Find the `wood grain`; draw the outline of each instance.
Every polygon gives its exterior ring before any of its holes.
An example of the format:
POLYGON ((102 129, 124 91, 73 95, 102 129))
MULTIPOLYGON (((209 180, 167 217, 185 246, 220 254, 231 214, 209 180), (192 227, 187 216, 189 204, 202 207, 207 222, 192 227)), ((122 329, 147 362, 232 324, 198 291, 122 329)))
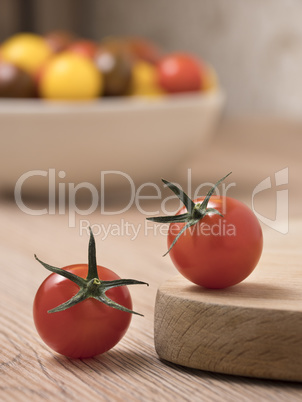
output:
MULTIPOLYGON (((219 401, 264 401, 299 402, 302 397, 302 383, 266 380, 220 374, 189 368, 159 359, 154 347, 154 306, 158 288, 177 273, 169 258, 161 256, 166 250, 165 232, 144 230, 145 216, 134 208, 120 215, 104 216, 98 211, 88 216, 77 216, 75 228, 68 227, 68 210, 64 216, 57 213, 38 216, 31 216, 22 212, 13 201, 0 198, 0 400, 5 402, 26 401, 164 401, 219 401), (105 238, 104 233, 96 234, 97 258, 99 263, 114 270, 122 277, 132 277, 150 283, 149 288, 132 286, 131 291, 135 310, 142 313, 145 317, 133 317, 129 331, 116 347, 104 355, 84 360, 71 360, 52 352, 40 339, 35 329, 32 317, 32 302, 39 285, 48 274, 34 259, 34 253, 48 263, 58 266, 87 261, 88 234, 80 233, 79 224, 81 219, 89 220, 90 224, 121 225, 122 221, 132 223, 137 228, 142 225, 137 237, 111 233, 105 238)), ((253 139, 255 146, 245 147, 244 139, 240 140, 245 130, 236 128, 215 143, 215 149, 207 155, 207 161, 216 159, 219 154, 219 164, 211 165, 210 180, 219 178, 231 165, 236 182, 239 173, 249 178, 250 186, 245 194, 238 194, 241 187, 239 182, 237 193, 239 199, 249 199, 253 185, 288 164, 290 168, 290 230, 286 236, 264 227, 264 252, 259 266, 247 282, 233 289, 233 294, 241 304, 246 293, 254 295, 253 304, 265 309, 265 291, 279 306, 280 287, 288 278, 288 267, 294 267, 295 275, 287 284, 282 296, 291 303, 289 293, 296 298, 299 291, 296 285, 301 275, 301 185, 298 179, 302 166, 300 155, 301 135, 291 136, 296 139, 292 144, 293 158, 290 153, 290 141, 286 141, 286 150, 283 145, 282 137, 273 130, 255 130, 253 139), (270 284, 270 277, 262 267, 273 265, 278 270, 279 284, 270 284), (272 155, 268 154, 269 144, 274 144, 272 155), (257 142, 262 144, 263 149, 261 154, 257 142), (259 165, 254 175, 255 160, 259 165), (223 149, 228 151, 223 160, 223 149), (239 148, 233 148, 232 144, 237 143, 239 148), (241 158, 235 159, 240 152, 241 158)), ((199 158, 193 173, 196 179, 198 172, 204 171, 203 159, 199 158)), ((156 204, 149 208, 154 211, 161 207, 156 204)), ((42 209, 43 204, 34 206, 42 209)))
POLYGON ((302 381, 302 252, 299 241, 302 237, 302 220, 293 220, 290 224, 290 231, 286 236, 269 230, 265 232, 265 247, 259 265, 250 277, 240 284, 225 290, 208 290, 195 286, 180 276, 175 277, 162 284, 157 293, 155 309, 155 348, 160 357, 174 363, 194 368, 229 374, 295 381, 302 381))
MULTIPOLYGON (((274 266, 270 266, 271 282, 267 285, 263 282, 247 281, 231 289, 221 290, 208 290, 192 285, 185 278, 178 276, 167 281, 158 291, 155 308, 155 345, 157 353, 161 358, 184 366, 223 373, 283 380, 302 381, 302 286, 300 292, 292 292, 285 282, 280 283, 278 272, 274 266)), ((295 273, 287 266, 287 272, 290 276, 295 273)))
MULTIPOLYGON (((33 258, 34 252, 50 263, 60 266, 76 262, 85 262, 87 253, 88 236, 79 236, 79 227, 68 229, 67 218, 59 215, 31 216, 24 214, 12 203, 2 203, 0 213, 1 218, 0 243, 1 280, 0 285, 0 339, 1 343, 0 362, 0 399, 4 401, 30 400, 40 401, 45 399, 63 401, 97 400, 106 401, 188 401, 199 401, 242 400, 242 395, 248 400, 253 400, 255 394, 266 400, 284 400, 299 401, 302 394, 302 388, 297 384, 244 379, 240 377, 233 377, 185 368, 159 360, 154 348, 153 327, 153 318, 156 293, 160 283, 175 275, 175 271, 169 259, 160 257, 165 245, 164 236, 150 233, 146 236, 142 231, 134 241, 126 236, 122 237, 110 236, 102 242, 101 235, 96 236, 98 262, 113 269, 123 277, 135 277, 150 283, 150 288, 135 287, 131 289, 135 309, 143 313, 145 317, 133 317, 130 329, 121 342, 112 350, 104 355, 84 360, 72 360, 52 352, 40 339, 35 329, 32 318, 32 301, 37 288, 47 273, 33 258)), ((135 211, 130 211, 122 217, 138 226, 145 218, 135 211)), ((102 217, 102 224, 120 223, 120 217, 102 217)), ((99 214, 88 216, 91 223, 101 223, 99 214)), ((277 240, 273 235, 273 243, 277 240)))

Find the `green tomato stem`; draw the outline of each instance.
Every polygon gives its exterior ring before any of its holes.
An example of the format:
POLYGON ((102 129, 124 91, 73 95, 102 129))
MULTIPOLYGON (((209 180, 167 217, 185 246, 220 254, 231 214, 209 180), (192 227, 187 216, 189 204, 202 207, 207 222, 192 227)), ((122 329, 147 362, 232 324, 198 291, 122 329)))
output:
POLYGON ((216 183, 208 192, 202 203, 194 203, 183 190, 178 187, 174 184, 166 180, 162 179, 163 183, 169 187, 183 203, 187 210, 187 212, 181 215, 167 216, 153 217, 147 218, 147 220, 160 223, 186 223, 179 232, 172 243, 168 250, 163 256, 167 255, 175 245, 182 234, 189 228, 197 223, 204 218, 204 216, 211 213, 218 214, 223 217, 223 215, 217 210, 213 208, 208 208, 208 204, 210 199, 214 192, 216 187, 232 173, 232 171, 222 178, 216 182, 216 183))
POLYGON ((105 293, 110 289, 116 287, 138 284, 144 284, 148 286, 148 283, 131 279, 120 279, 109 281, 103 281, 99 279, 97 268, 95 242, 92 230, 90 228, 90 235, 88 255, 88 274, 86 279, 80 277, 70 272, 60 268, 54 267, 41 261, 36 255, 34 255, 35 259, 40 263, 48 270, 54 273, 62 276, 78 285, 79 290, 75 296, 58 306, 48 311, 48 313, 54 313, 64 311, 89 298, 93 298, 113 308, 133 314, 142 315, 119 304, 110 299, 105 293))

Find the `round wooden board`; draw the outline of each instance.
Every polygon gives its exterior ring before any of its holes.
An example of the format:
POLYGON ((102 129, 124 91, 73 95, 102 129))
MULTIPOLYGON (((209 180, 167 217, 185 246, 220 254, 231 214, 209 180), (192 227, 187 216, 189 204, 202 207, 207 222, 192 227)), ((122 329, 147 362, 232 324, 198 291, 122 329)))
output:
POLYGON ((261 275, 252 276, 242 283, 224 290, 208 290, 192 284, 180 275, 170 279, 158 289, 155 308, 155 348, 160 358, 187 367, 234 375, 283 380, 302 381, 302 283, 301 266, 290 266, 290 273, 276 262, 275 266, 261 266, 261 275))

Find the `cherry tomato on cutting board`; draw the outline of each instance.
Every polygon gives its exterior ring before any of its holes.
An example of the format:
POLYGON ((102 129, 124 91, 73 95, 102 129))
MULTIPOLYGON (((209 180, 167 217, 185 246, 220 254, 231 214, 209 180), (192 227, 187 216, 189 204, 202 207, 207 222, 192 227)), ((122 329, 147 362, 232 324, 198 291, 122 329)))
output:
POLYGON ((263 245, 262 229, 254 213, 243 203, 235 199, 224 196, 212 196, 214 190, 223 178, 208 192, 207 196, 192 200, 176 186, 170 182, 164 181, 184 203, 185 207, 181 208, 174 217, 167 217, 147 218, 152 221, 164 223, 170 223, 168 233, 168 252, 175 266, 182 275, 190 281, 198 285, 208 288, 225 288, 237 284, 249 276, 256 266, 261 256, 263 245))
MULTIPOLYGON (((189 234, 182 235, 170 252, 170 256, 174 264, 181 274, 194 283, 209 288, 222 288, 234 285, 242 281, 251 274, 258 262, 262 251, 262 233, 260 225, 256 217, 248 207, 239 201, 228 197, 214 197, 209 201, 208 207, 217 209, 223 216, 213 213, 208 214, 193 228, 189 229, 189 234)), ((172 244, 176 236, 185 224, 181 223, 172 223, 169 229, 168 238, 168 248, 172 244)), ((195 203, 202 203, 205 197, 194 200, 195 203)), ((177 213, 181 214, 185 212, 185 207, 177 213)))
POLYGON ((125 334, 129 326, 133 314, 139 314, 132 311, 132 300, 127 285, 146 283, 128 279, 122 279, 111 270, 96 264, 94 239, 91 231, 89 247, 89 263, 70 265, 62 269, 50 266, 37 259, 42 265, 53 273, 46 278, 39 288, 34 299, 33 310, 34 323, 39 334, 45 343, 56 352, 72 358, 87 358, 106 352, 117 344, 125 334))

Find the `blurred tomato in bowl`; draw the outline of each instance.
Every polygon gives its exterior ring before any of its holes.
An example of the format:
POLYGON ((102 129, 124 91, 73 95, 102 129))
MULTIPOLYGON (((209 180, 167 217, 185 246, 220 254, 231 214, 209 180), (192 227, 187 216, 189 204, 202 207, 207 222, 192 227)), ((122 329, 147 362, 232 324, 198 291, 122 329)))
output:
POLYGON ((58 32, 40 37, 22 34, 0 45, 0 98, 1 94, 1 62, 10 63, 15 71, 15 82, 3 84, 3 96, 0 100, 1 149, 0 189, 13 189, 17 183, 22 183, 23 191, 32 194, 48 193, 50 172, 55 183, 76 184, 85 182, 100 188, 104 172, 111 172, 110 185, 114 187, 119 182, 118 177, 138 185, 148 181, 154 181, 163 176, 169 176, 179 168, 180 164, 198 150, 204 150, 213 133, 225 101, 225 96, 219 85, 214 69, 195 56, 183 53, 172 54, 166 53, 152 42, 139 38, 104 38, 101 42, 93 41, 58 32), (18 100, 14 85, 18 81, 23 89, 36 98, 18 100), (35 62, 30 61, 26 49, 35 54, 35 62), (23 50, 18 57, 11 50, 16 48, 23 50), (30 90, 34 84, 34 95, 30 90), (18 65, 14 66, 18 58, 18 65))

